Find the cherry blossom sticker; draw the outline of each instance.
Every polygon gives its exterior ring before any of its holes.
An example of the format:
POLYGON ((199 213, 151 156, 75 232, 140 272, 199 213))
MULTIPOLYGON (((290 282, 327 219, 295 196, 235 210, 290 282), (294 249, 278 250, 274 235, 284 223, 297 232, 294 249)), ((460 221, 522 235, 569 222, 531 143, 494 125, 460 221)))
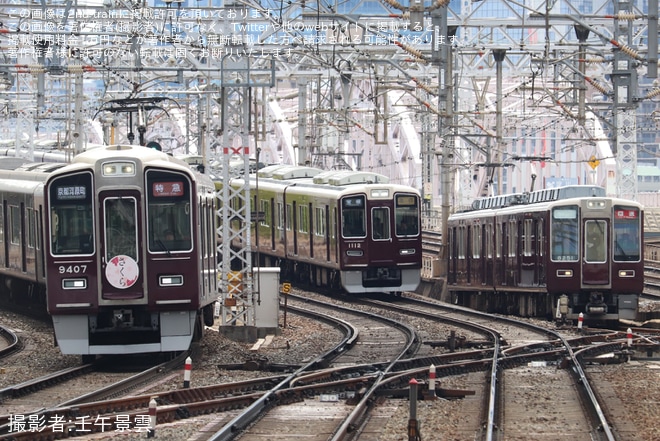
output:
POLYGON ((105 274, 108 281, 113 287, 120 289, 126 289, 134 285, 138 279, 139 269, 135 260, 129 256, 123 255, 117 255, 110 260, 105 270, 105 274))

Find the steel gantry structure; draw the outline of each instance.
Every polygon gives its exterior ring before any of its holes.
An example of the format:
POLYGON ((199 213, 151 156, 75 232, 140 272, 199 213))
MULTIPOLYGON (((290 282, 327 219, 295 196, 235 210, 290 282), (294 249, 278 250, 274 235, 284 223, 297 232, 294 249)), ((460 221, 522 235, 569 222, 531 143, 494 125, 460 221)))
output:
MULTIPOLYGON (((262 163, 306 164, 324 168, 349 168, 380 172, 395 181, 423 189, 426 210, 447 213, 485 194, 526 191, 541 186, 593 182, 606 186, 609 192, 636 198, 638 152, 643 149, 647 163, 657 164, 657 49, 657 32, 657 1, 527 1, 409 0, 302 2, 223 0, 45 0, 28 2, 15 0, 0 4, 0 99, 3 115, 0 139, 28 158, 44 139, 73 154, 95 143, 124 142, 157 145, 167 152, 200 154, 208 170, 223 178, 247 172, 258 151, 262 163), (121 113, 110 103, 129 103, 121 113)), ((221 204, 221 236, 239 235, 237 242, 248 243, 251 219, 249 189, 224 188, 221 199, 240 198, 246 208, 237 211, 229 204, 221 204), (228 230, 228 218, 242 219, 239 233, 228 230)), ((229 311, 227 323, 251 323, 251 271, 249 255, 223 248, 223 295, 228 295, 229 260, 242 261, 248 294, 241 312, 229 311)))

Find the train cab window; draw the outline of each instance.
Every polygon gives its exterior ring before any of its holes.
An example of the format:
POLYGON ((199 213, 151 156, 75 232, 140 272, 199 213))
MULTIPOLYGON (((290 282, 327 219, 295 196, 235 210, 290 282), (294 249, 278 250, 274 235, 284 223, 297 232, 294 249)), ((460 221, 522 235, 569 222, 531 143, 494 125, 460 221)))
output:
POLYGON ((137 239, 137 204, 135 198, 131 197, 118 197, 104 199, 104 214, 105 212, 104 225, 106 251, 105 256, 107 262, 116 256, 123 255, 130 257, 138 262, 137 239))
POLYGON ((391 235, 390 230, 390 223, 389 208, 385 207, 372 208, 372 236, 374 240, 389 240, 391 235))
POLYGON ((366 233, 365 196, 353 196, 351 197, 346 197, 341 200, 342 214, 342 235, 345 237, 365 237, 366 233))
POLYGON ((94 253, 93 202, 92 174, 88 172, 59 177, 47 184, 47 191, 50 207, 49 218, 51 251, 53 255, 89 254, 94 253))
POLYGON ((639 261, 641 257, 641 244, 640 235, 639 210, 635 208, 614 206, 613 226, 614 242, 613 259, 616 261, 639 261))
POLYGON ((395 232, 397 236, 417 236, 419 233, 419 229, 420 221, 419 216, 418 199, 415 195, 409 194, 397 194, 395 197, 395 219, 396 225, 395 232))
POLYGON ((192 243, 191 183, 186 176, 182 174, 159 171, 147 171, 147 189, 146 193, 147 201, 148 236, 149 251, 154 252, 169 253, 173 251, 192 251, 192 243))
POLYGON ((590 263, 605 262, 606 260, 607 246, 607 225, 605 221, 599 220, 590 220, 585 222, 585 249, 584 254, 586 262, 590 263))
POLYGON ((577 206, 565 206, 552 209, 551 228, 550 234, 551 236, 551 259, 554 261, 578 261, 578 237, 579 231, 578 214, 578 210, 577 206))

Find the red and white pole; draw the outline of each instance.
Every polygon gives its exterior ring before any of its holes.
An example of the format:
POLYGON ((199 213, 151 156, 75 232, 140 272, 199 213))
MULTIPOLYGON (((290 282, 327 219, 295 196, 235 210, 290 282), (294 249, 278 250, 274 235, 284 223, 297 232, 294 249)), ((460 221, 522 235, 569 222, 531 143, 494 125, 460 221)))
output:
POLYGON ((152 397, 149 403, 149 407, 148 411, 149 417, 149 427, 147 433, 147 438, 151 438, 155 437, 155 430, 157 422, 157 403, 155 397, 152 397))
POLYGON ((631 328, 628 328, 627 331, 627 346, 630 347, 632 346, 633 336, 631 328))
POLYGON ((436 374, 436 369, 435 365, 431 364, 429 371, 429 396, 434 397, 436 396, 435 388, 436 374))
POLYGON ((190 387, 190 383, 192 366, 192 362, 191 357, 187 357, 185 361, 184 374, 184 382, 183 386, 184 388, 188 388, 190 387))
POLYGON ((584 317, 583 313, 579 313, 578 318, 578 331, 581 331, 583 326, 584 317))

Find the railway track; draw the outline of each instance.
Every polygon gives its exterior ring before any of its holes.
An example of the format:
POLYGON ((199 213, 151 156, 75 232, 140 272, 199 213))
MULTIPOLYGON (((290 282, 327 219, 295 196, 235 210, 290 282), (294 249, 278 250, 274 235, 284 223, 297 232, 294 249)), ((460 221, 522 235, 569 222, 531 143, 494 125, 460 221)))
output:
POLYGON ((188 354, 187 352, 171 360, 148 368, 136 374, 130 371, 108 372, 109 363, 115 363, 117 359, 102 359, 95 363, 62 370, 15 385, 3 388, 0 392, 0 440, 20 440, 54 439, 65 432, 72 436, 98 431, 100 427, 94 427, 94 417, 107 419, 109 428, 117 415, 111 415, 109 409, 116 413, 135 409, 137 400, 122 398, 112 401, 114 397, 123 396, 148 383, 154 383, 174 372, 178 376, 188 354), (109 383, 109 379, 116 379, 109 383))
POLYGON ((21 342, 17 335, 10 329, 0 326, 0 359, 20 349, 21 345, 21 342))
MULTIPOLYGON (((572 365, 566 354, 572 351, 586 365, 585 374, 592 372, 600 378, 592 388, 594 396, 600 398, 605 420, 615 439, 635 440, 636 427, 623 425, 622 405, 614 397, 606 375, 611 365, 593 364, 605 353, 631 356, 622 350, 622 334, 608 333, 594 336, 569 330, 563 331, 570 351, 546 329, 531 331, 511 323, 492 324, 493 317, 478 317, 438 310, 438 305, 417 304, 410 299, 365 304, 322 298, 323 302, 341 303, 353 316, 327 312, 327 306, 311 307, 312 302, 306 299, 289 310, 297 316, 304 313, 341 330, 336 345, 303 361, 291 359, 291 363, 236 363, 233 369, 271 369, 279 373, 247 381, 230 381, 194 388, 170 391, 146 385, 131 398, 100 399, 103 410, 84 403, 60 407, 86 415, 97 415, 113 424, 121 424, 122 417, 142 422, 149 412, 149 403, 155 396, 158 406, 158 430, 180 431, 190 426, 189 439, 231 439, 240 435, 242 427, 251 427, 242 439, 273 436, 283 433, 307 434, 309 439, 358 439, 365 441, 384 439, 380 433, 396 420, 403 421, 398 431, 405 435, 407 418, 395 418, 394 413, 407 406, 408 386, 411 379, 419 380, 422 409, 432 409, 446 420, 461 421, 450 428, 443 424, 442 437, 460 440, 487 439, 488 427, 492 427, 491 434, 511 439, 533 428, 541 440, 548 432, 547 439, 562 439, 563 434, 590 434, 591 426, 580 426, 589 418, 578 411, 584 398, 568 400, 570 393, 577 395, 583 381, 572 387, 572 365), (437 394, 450 400, 427 400, 428 377, 430 364, 436 366, 439 384, 437 394), (377 316, 386 316, 390 321, 370 324, 354 315, 363 310, 377 316), (490 384, 502 385, 492 401, 490 384), (500 413, 497 397, 507 404, 500 413), (389 329, 396 322, 408 325, 389 329), (383 342, 391 343, 389 349, 381 348, 383 342), (572 412, 562 413, 572 403, 572 412), (500 341, 499 357, 495 341, 500 341), (494 359, 500 367, 494 370, 494 359), (415 342, 405 349, 409 340, 415 342)), ((658 337, 635 329, 635 351, 642 355, 658 337)), ((424 430, 434 426, 421 419, 422 436, 427 439, 435 434, 424 430)), ((132 439, 137 439, 147 427, 134 425, 132 439)), ((616 357, 610 357, 609 362, 621 362, 616 357)), ((22 439, 37 440, 33 434, 22 439)), ((229 365, 217 366, 225 372, 229 365)))
MULTIPOLYGON (((337 440, 345 438, 370 407, 375 392, 387 373, 397 361, 407 354, 414 353, 419 345, 414 330, 400 322, 370 313, 358 311, 320 301, 289 295, 288 304, 326 318, 329 311, 341 316, 333 318, 341 323, 351 320, 351 328, 355 330, 352 335, 360 337, 350 339, 351 344, 344 346, 342 350, 324 354, 322 366, 332 362, 333 368, 301 378, 313 364, 302 367, 274 389, 271 393, 287 393, 283 390, 286 385, 315 382, 322 378, 331 378, 341 374, 340 385, 330 381, 329 385, 321 386, 317 384, 307 386, 310 392, 320 388, 329 390, 324 395, 328 399, 316 400, 304 400, 302 410, 299 406, 285 410, 286 415, 297 415, 295 420, 269 412, 266 398, 251 406, 209 439, 214 441, 233 439, 239 436, 249 437, 257 433, 261 436, 294 436, 330 437, 337 440), (343 394, 349 394, 354 401, 351 406, 340 400, 338 390, 343 394), (389 360, 385 364, 375 368, 370 363, 376 360, 389 360), (351 379, 346 380, 347 370, 353 371, 351 379), (356 366, 363 365, 361 372, 356 366)), ((289 390, 287 395, 298 395, 289 390)))

